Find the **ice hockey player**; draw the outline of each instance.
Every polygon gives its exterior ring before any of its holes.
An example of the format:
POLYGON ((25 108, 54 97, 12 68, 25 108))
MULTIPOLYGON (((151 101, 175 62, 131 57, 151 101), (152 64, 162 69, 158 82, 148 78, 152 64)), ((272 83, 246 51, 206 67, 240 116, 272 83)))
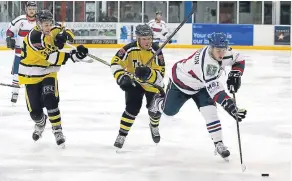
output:
MULTIPOLYGON (((165 21, 162 20, 162 12, 157 10, 155 19, 152 20, 148 22, 148 24, 151 28, 153 32, 153 44, 159 45, 159 42, 162 40, 167 38, 168 30, 165 21)), ((173 42, 170 39, 169 43, 173 42)))
POLYGON ((72 50, 70 53, 60 52, 59 50, 63 48, 66 41, 75 38, 71 31, 59 26, 54 26, 53 15, 49 10, 42 10, 36 13, 36 18, 37 24, 24 39, 22 51, 22 59, 19 66, 19 81, 20 85, 25 84, 25 96, 28 110, 32 119, 35 123, 35 129, 32 136, 33 140, 37 141, 41 136, 45 128, 47 116, 51 123, 53 132, 57 145, 64 146, 65 138, 62 131, 60 110, 59 109, 59 98, 57 73, 60 69, 61 65, 63 65, 70 59, 74 62, 85 58, 89 50, 82 45, 78 46, 76 50, 72 50), (43 108, 46 108, 48 116, 43 113, 43 108))
POLYGON ((235 53, 228 45, 228 41, 226 35, 222 33, 211 33, 209 41, 209 45, 197 51, 189 57, 174 64, 170 81, 166 93, 166 97, 156 94, 149 108, 150 112, 154 113, 158 112, 163 113, 162 118, 176 115, 185 102, 191 98, 196 104, 206 122, 207 129, 215 145, 215 152, 219 153, 225 159, 231 154, 223 142, 221 124, 218 117, 215 103, 220 104, 235 120, 237 116, 239 121, 245 118, 247 111, 244 109, 238 109, 235 104, 232 98, 225 92, 223 84, 219 80, 220 75, 226 66, 232 66, 231 70, 228 75, 227 85, 229 92, 237 92, 241 84, 241 77, 243 73, 245 65, 245 60, 239 53, 235 53))
MULTIPOLYGON (((136 83, 143 81, 154 84, 159 86, 163 86, 163 79, 165 72, 165 65, 162 51, 153 59, 149 66, 143 66, 153 55, 159 48, 157 45, 152 44, 153 33, 150 27, 146 24, 137 26, 135 32, 138 40, 128 44, 121 48, 112 59, 111 64, 111 68, 115 79, 122 90, 125 91, 125 99, 126 107, 121 117, 119 133, 114 144, 115 147, 122 148, 126 137, 138 114, 142 105, 144 94, 146 97, 147 103, 146 107, 148 107, 150 103, 157 91, 157 89, 144 83, 136 83), (138 79, 137 81, 133 81, 132 76, 127 74, 127 72, 134 74, 138 79)), ((161 114, 153 115, 149 114, 150 120, 150 125, 149 123, 153 141, 157 144, 160 140, 160 136, 158 127, 161 114)))
MULTIPOLYGON (((22 43, 24 38, 29 32, 32 28, 36 26, 35 16, 37 8, 36 2, 34 1, 29 1, 26 3, 25 10, 26 14, 25 15, 21 15, 16 18, 12 21, 10 23, 6 32, 6 38, 7 48, 12 48, 10 49, 15 50, 15 56, 11 73, 12 75, 12 84, 18 86, 18 69, 21 58, 21 51, 22 43)), ((11 101, 12 103, 16 103, 18 98, 19 90, 19 88, 14 87, 12 90, 12 94, 11 101)))

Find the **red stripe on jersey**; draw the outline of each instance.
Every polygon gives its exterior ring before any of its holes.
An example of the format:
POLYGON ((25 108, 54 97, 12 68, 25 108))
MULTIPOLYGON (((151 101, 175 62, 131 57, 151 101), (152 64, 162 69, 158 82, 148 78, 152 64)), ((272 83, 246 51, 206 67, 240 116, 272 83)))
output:
POLYGON ((153 32, 161 32, 162 30, 163 29, 155 28, 152 27, 153 32))
POLYGON ((176 83, 180 88, 185 89, 190 91, 194 91, 195 90, 186 85, 177 78, 176 72, 177 62, 172 68, 172 76, 174 83, 176 83))
POLYGON ((18 35, 22 37, 24 37, 28 34, 30 30, 19 30, 18 35))
POLYGON ((14 34, 11 30, 7 29, 6 34, 6 36, 13 37, 14 37, 14 34))
POLYGON ((21 52, 21 48, 15 48, 15 53, 20 54, 21 52))

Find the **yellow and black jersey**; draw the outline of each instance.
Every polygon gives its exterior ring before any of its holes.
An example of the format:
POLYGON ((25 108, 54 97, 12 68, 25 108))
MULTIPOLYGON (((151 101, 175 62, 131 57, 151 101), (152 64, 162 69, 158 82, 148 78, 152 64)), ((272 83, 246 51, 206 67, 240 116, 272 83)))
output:
MULTIPOLYGON (((57 47, 54 44, 54 40, 57 34, 64 30, 60 26, 56 26, 52 28, 50 34, 48 35, 43 34, 41 30, 36 25, 23 40, 22 54, 21 52, 22 59, 19 66, 19 84, 35 84, 41 82, 44 78, 49 77, 57 77, 57 73, 59 70, 61 65, 65 63, 71 54, 63 52, 59 52, 57 47)), ((69 37, 71 33, 73 39, 74 37, 73 33, 69 30, 65 30, 69 35, 69 37)))
MULTIPOLYGON (((147 62, 155 53, 159 48, 159 46, 157 45, 152 45, 152 47, 148 50, 141 49, 137 41, 136 41, 126 45, 118 51, 111 61, 111 67, 113 74, 116 79, 127 71, 134 74, 135 72, 135 68, 141 65, 145 65, 147 62)), ((148 66, 152 69, 151 74, 152 75, 148 78, 147 82, 161 86, 163 86, 163 78, 165 74, 165 64, 163 54, 161 50, 160 52, 151 62, 148 66)), ((153 87, 146 84, 142 85, 142 87, 147 91, 153 92, 157 92, 157 89, 153 87)))

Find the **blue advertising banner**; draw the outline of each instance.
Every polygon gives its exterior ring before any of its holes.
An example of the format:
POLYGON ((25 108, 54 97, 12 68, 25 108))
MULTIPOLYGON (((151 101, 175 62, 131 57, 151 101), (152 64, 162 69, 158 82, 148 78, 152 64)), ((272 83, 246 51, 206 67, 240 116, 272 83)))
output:
POLYGON ((192 44, 206 45, 209 43, 208 36, 210 34, 214 32, 222 32, 226 34, 230 45, 239 45, 252 46, 253 44, 253 34, 254 26, 252 25, 247 25, 227 24, 193 24, 192 33, 192 44))
POLYGON ((290 30, 290 26, 275 26, 274 33, 274 45, 290 45, 291 34, 290 30))

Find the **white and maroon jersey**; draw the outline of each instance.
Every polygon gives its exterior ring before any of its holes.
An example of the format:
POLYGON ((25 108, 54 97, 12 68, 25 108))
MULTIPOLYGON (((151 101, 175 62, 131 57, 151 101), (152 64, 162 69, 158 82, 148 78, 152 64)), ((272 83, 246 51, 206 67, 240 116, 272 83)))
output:
POLYGON ((23 42, 24 37, 28 34, 31 29, 36 26, 36 21, 30 21, 26 15, 20 15, 9 23, 8 30, 7 28, 6 35, 8 37, 15 37, 16 44, 15 47, 15 54, 19 57, 21 53, 21 49, 23 42))
POLYGON ((207 46, 197 51, 192 55, 186 59, 184 59, 174 64, 172 68, 172 74, 171 78, 174 84, 183 92, 187 94, 191 95, 195 94, 202 89, 206 88, 211 98, 215 101, 221 104, 225 98, 230 97, 226 94, 223 84, 218 80, 224 70, 225 66, 231 66, 233 70, 237 70, 243 73, 245 65, 245 61, 243 57, 238 53, 233 52, 231 48, 227 50, 226 54, 223 58, 222 62, 218 62, 217 60, 213 59, 209 52, 211 47, 207 46))
POLYGON ((162 39, 165 39, 168 32, 166 25, 166 23, 165 22, 161 20, 160 23, 156 22, 156 20, 154 19, 150 21, 149 20, 148 24, 151 28, 153 32, 153 42, 158 42, 162 39))

